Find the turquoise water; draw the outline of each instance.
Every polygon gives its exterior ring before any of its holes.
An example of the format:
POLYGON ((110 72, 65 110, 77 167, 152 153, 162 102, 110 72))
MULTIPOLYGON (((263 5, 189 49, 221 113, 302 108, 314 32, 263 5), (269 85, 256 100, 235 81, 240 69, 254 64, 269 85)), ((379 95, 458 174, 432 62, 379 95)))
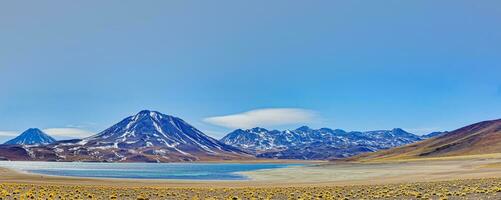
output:
POLYGON ((180 179, 203 180, 244 180, 248 178, 236 172, 252 171, 256 170, 281 168, 295 166, 301 166, 302 164, 261 163, 167 163, 95 163, 73 162, 36 162, 14 161, 0 161, 0 167, 40 174, 63 176, 86 177, 113 178, 161 179, 180 179))

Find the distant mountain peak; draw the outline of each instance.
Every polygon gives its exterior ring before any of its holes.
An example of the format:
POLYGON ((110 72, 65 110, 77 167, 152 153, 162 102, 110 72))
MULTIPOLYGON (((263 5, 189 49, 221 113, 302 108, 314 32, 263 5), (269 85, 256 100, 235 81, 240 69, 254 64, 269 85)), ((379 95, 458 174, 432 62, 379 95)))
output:
POLYGON ((334 129, 335 132, 347 132, 345 130, 341 129, 334 129))
POLYGON ((302 126, 296 129, 298 131, 307 131, 312 130, 310 127, 306 126, 302 126))
POLYGON ((258 127, 253 128, 249 129, 250 131, 255 132, 268 132, 268 130, 264 128, 258 127))
POLYGON ((402 134, 410 134, 415 135, 406 131, 401 128, 394 128, 391 130, 393 133, 402 134))
POLYGON ((137 116, 147 116, 154 117, 156 115, 165 115, 157 111, 147 110, 142 110, 135 115, 137 116))
POLYGON ((7 144, 11 144, 11 145, 15 144, 28 145, 49 144, 55 142, 56 140, 39 129, 37 128, 30 128, 25 131, 15 138, 4 143, 7 144))
POLYGON ((436 131, 434 132, 433 132, 420 136, 424 139, 426 139, 439 136, 449 133, 446 131, 436 131))
POLYGON ((137 113, 139 114, 148 114, 153 112, 157 112, 158 111, 153 111, 146 109, 145 110, 141 110, 141 111, 137 113))
POLYGON ((174 117, 172 116, 166 115, 159 112, 158 111, 142 110, 135 115, 131 116, 134 121, 148 119, 153 119, 158 120, 163 117, 174 117))

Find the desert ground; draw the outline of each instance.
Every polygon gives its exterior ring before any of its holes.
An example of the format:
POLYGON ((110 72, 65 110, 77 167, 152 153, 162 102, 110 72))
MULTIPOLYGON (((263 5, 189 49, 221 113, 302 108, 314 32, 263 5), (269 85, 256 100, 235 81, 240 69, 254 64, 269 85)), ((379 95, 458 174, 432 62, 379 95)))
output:
POLYGON ((206 199, 210 197, 221 199, 308 199, 316 198, 323 199, 436 199, 501 199, 501 154, 489 154, 487 155, 451 157, 363 163, 347 163, 343 162, 325 163, 313 163, 308 166, 256 171, 242 173, 248 176, 251 180, 239 181, 203 181, 169 180, 102 179, 62 177, 30 174, 4 169, 0 169, 0 198, 5 199, 41 198, 48 199, 107 199, 111 198, 124 199, 206 199))
POLYGON ((501 154, 487 154, 483 155, 433 158, 375 162, 338 162, 334 163, 313 165, 305 167, 295 167, 247 172, 243 173, 256 182, 272 181, 277 183, 335 185, 353 185, 403 183, 415 182, 438 181, 461 179, 484 178, 493 178, 497 177, 501 178, 501 154))

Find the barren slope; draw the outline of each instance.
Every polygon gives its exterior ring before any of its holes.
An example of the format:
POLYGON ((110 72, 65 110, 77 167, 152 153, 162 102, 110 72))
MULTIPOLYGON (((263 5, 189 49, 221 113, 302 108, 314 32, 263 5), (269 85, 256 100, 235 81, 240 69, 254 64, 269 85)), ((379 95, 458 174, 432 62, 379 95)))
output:
POLYGON ((421 158, 438 157, 453 156, 472 155, 494 153, 501 153, 501 119, 497 119, 498 120, 485 121, 473 124, 450 132, 441 136, 404 146, 376 152, 372 153, 364 154, 350 158, 349 161, 376 161, 389 160, 406 159, 421 158))

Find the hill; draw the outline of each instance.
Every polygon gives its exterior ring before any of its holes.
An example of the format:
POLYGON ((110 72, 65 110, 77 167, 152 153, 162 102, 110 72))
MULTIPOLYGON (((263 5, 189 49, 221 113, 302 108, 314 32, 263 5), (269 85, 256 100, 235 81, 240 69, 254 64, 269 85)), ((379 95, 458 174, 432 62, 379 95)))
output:
POLYGON ((440 157, 455 156, 472 155, 496 153, 501 153, 501 119, 497 119, 495 120, 485 121, 466 126, 450 132, 419 142, 399 147, 372 153, 364 154, 347 159, 349 161, 370 161, 391 160, 408 159, 421 158, 440 157))

